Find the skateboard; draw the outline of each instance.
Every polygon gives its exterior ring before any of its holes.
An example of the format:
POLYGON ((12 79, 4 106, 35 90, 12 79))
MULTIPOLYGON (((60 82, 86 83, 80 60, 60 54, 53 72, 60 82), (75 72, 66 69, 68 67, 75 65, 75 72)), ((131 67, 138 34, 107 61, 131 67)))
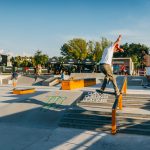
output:
POLYGON ((102 94, 106 94, 117 95, 113 92, 104 91, 96 89, 96 92, 102 94))
POLYGON ((115 94, 117 93, 112 92, 104 91, 96 89, 96 92, 100 94, 106 94, 115 95, 116 99, 117 98, 120 96, 115 94))

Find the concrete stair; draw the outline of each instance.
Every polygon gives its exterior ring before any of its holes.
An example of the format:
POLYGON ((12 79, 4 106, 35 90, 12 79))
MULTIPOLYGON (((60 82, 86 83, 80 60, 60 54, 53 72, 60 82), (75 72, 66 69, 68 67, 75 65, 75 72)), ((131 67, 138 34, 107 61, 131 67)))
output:
MULTIPOLYGON (((65 114, 64 115, 59 124, 59 125, 63 127, 74 128, 86 129, 88 130, 103 131, 111 133, 111 113, 112 109, 111 109, 114 102, 114 96, 110 96, 109 94, 107 102, 101 102, 87 101, 83 101, 83 96, 82 98, 77 104, 77 106, 75 106, 70 109, 66 110, 65 114)), ((139 94, 135 95, 129 94, 131 95, 123 95, 123 110, 117 110, 117 132, 122 133, 138 134, 145 135, 150 135, 150 95, 143 95, 139 94)), ((85 97, 85 92, 84 95, 85 97)))
POLYGON ((60 77, 51 77, 47 79, 42 82, 42 85, 45 86, 54 86, 60 83, 60 77))
POLYGON ((111 113, 105 112, 100 112, 84 110, 81 110, 74 108, 73 109, 67 110, 62 119, 61 120, 59 125, 62 127, 77 128, 91 130, 101 131, 105 131, 109 132, 111 128, 111 113))

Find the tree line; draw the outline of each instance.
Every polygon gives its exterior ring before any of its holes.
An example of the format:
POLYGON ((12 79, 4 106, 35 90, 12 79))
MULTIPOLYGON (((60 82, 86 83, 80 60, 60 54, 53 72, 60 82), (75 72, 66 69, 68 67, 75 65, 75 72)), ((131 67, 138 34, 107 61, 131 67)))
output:
MULTIPOLYGON (((59 57, 54 56, 53 58, 56 58, 59 62, 63 61, 67 59, 74 59, 82 61, 86 59, 89 59, 98 63, 100 60, 102 56, 102 54, 105 48, 112 43, 111 41, 105 38, 103 38, 99 41, 86 41, 85 39, 79 38, 75 38, 71 40, 70 40, 62 45, 60 49, 60 52, 61 56, 59 57)), ((114 52, 114 57, 131 57, 133 62, 134 62, 136 68, 140 67, 142 60, 142 50, 146 51, 146 53, 148 53, 149 47, 143 44, 139 44, 133 43, 130 44, 126 43, 120 46, 124 49, 124 53, 119 53, 121 52, 115 53, 114 52)), ((38 50, 37 50, 33 57, 23 57, 19 56, 10 58, 13 65, 13 66, 20 67, 33 67, 39 64, 46 67, 48 65, 50 57, 46 54, 43 54, 42 51, 38 50)))
POLYGON ((27 57, 27 56, 22 57, 20 56, 13 57, 9 60, 11 61, 13 66, 16 67, 34 67, 40 64, 40 65, 45 66, 47 65, 49 58, 47 54, 43 54, 42 51, 38 50, 37 50, 35 54, 34 55, 34 56, 27 57))
MULTIPOLYGON (((100 60, 103 52, 106 47, 112 43, 112 42, 105 38, 103 38, 99 41, 90 41, 86 42, 86 40, 82 39, 75 39, 71 40, 64 44, 61 48, 61 53, 64 57, 68 58, 72 58, 76 59, 83 60, 87 58, 88 58, 97 62, 97 64, 100 60)), ((114 57, 131 57, 134 64, 135 68, 140 68, 142 64, 142 51, 145 51, 148 55, 149 49, 149 47, 143 44, 137 43, 139 44, 133 43, 130 44, 126 43, 122 45, 121 46, 122 49, 123 47, 124 51, 123 53, 121 52, 114 53, 114 57)))

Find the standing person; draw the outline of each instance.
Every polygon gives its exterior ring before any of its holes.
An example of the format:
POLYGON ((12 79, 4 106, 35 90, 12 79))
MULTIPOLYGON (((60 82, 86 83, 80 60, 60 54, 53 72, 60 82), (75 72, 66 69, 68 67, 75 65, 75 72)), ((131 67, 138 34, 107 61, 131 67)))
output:
POLYGON ((120 41, 122 37, 120 34, 118 38, 116 41, 106 48, 104 50, 102 57, 100 61, 100 69, 105 75, 105 77, 102 85, 100 90, 96 90, 96 91, 101 93, 105 90, 106 86, 106 85, 110 80, 112 83, 115 91, 115 95, 118 96, 119 96, 120 92, 117 85, 116 80, 113 75, 112 69, 111 65, 112 67, 112 63, 113 53, 116 52, 123 52, 125 51, 121 48, 120 47, 120 41))
POLYGON ((36 82, 38 77, 38 73, 35 73, 34 77, 35 81, 33 82, 36 82))
POLYGON ((61 80, 64 80, 65 78, 65 70, 63 68, 61 71, 61 80))
POLYGON ((142 63, 144 66, 145 67, 150 67, 150 57, 147 53, 146 51, 142 50, 142 63))
POLYGON ((51 65, 49 65, 48 68, 48 74, 52 73, 51 72, 51 65))
POLYGON ((29 72, 29 67, 25 67, 25 73, 28 74, 29 73, 28 70, 29 72))
POLYGON ((146 74, 146 76, 148 80, 147 79, 148 83, 147 86, 144 87, 150 87, 150 54, 149 56, 147 52, 143 50, 142 53, 142 65, 144 70, 144 74, 146 74))
POLYGON ((125 75, 126 73, 126 68, 124 64, 121 66, 120 73, 121 71, 121 75, 125 75))
POLYGON ((12 80, 13 87, 15 88, 17 85, 18 73, 19 72, 15 71, 12 73, 11 81, 12 80))

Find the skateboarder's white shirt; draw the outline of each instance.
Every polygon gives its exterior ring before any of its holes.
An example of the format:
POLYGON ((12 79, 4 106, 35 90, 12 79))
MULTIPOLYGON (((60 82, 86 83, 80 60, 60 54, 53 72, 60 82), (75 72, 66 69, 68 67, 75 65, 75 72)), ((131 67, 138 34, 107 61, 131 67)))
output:
POLYGON ((105 48, 101 59, 100 62, 100 64, 107 64, 112 65, 112 60, 114 49, 114 44, 111 44, 111 45, 105 48))

